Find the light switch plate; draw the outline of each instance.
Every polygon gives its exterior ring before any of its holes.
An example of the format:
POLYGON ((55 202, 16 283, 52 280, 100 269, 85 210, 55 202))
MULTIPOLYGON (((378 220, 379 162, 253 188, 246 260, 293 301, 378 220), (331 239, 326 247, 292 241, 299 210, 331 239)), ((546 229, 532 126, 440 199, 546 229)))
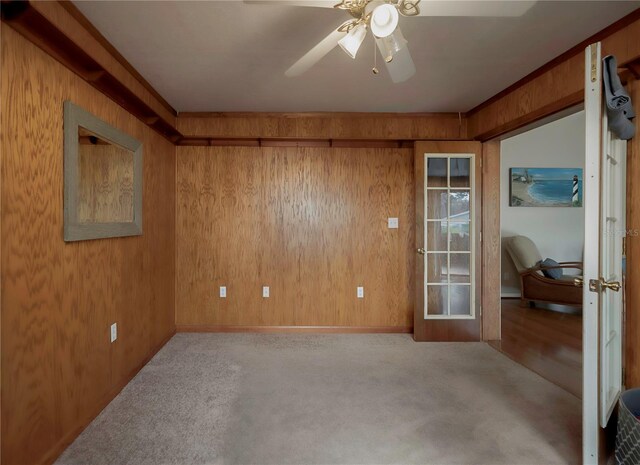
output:
POLYGON ((110 328, 110 342, 113 343, 117 338, 117 323, 113 323, 110 328))
POLYGON ((358 287, 357 288, 357 298, 363 299, 364 297, 364 287, 360 286, 358 287))
POLYGON ((399 223, 398 218, 394 218, 390 217, 389 219, 388 217, 388 228, 391 229, 398 229, 399 227, 399 223))
POLYGON ((220 298, 226 298, 227 296, 227 290, 226 286, 220 286, 219 290, 219 294, 220 298))
POLYGON ((263 286, 262 293, 263 298, 268 298, 270 295, 270 291, 269 286, 263 286))

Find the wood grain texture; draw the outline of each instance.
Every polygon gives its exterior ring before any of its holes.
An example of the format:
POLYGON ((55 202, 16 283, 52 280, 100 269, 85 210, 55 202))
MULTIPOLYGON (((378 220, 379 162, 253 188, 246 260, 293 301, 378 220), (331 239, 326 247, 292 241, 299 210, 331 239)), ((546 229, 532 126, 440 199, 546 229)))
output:
POLYGON ((177 147, 177 209, 176 320, 178 326, 366 326, 406 328, 411 325, 413 290, 413 203, 412 151, 405 149, 370 149, 295 147, 177 147), (399 217, 400 229, 387 229, 387 217, 399 217), (356 299, 356 286, 365 286, 365 299, 356 299), (227 286, 227 299, 218 298, 218 286, 227 286), (270 286, 270 298, 262 299, 261 292, 264 285, 270 286))
POLYGON ((566 314, 539 308, 521 308, 519 299, 502 299, 502 339, 490 344, 517 362, 523 365, 579 398, 582 398, 582 316, 578 314, 566 314))
POLYGON ((138 96, 161 117, 175 126, 176 112, 166 107, 164 101, 157 98, 155 94, 150 91, 124 64, 120 62, 118 57, 113 55, 109 49, 88 30, 82 22, 78 20, 77 14, 71 14, 68 8, 64 7, 60 1, 42 2, 30 2, 33 7, 79 46, 98 62, 121 83, 138 96))
POLYGON ((166 108, 168 112, 177 117, 177 112, 151 85, 122 55, 83 14, 71 1, 62 0, 58 2, 84 29, 91 34, 102 47, 113 57, 152 94, 156 100, 166 108))
POLYGON ((134 218, 134 164, 133 153, 115 145, 107 144, 79 144, 78 149, 79 160, 78 205, 78 221, 86 223, 132 222, 134 218))
POLYGON ((415 183, 415 233, 414 246, 412 252, 415 262, 415 273, 414 340, 419 341, 480 341, 482 331, 480 310, 481 296, 482 257, 480 239, 482 212, 482 171, 480 165, 482 146, 479 142, 461 141, 445 141, 441 142, 416 142, 414 151, 415 183), (475 210, 473 218, 475 222, 475 248, 476 252, 475 273, 476 280, 475 287, 475 298, 476 306, 474 319, 446 320, 424 319, 424 293, 423 289, 424 275, 424 261, 416 258, 416 248, 426 248, 424 241, 424 177, 425 173, 424 158, 424 153, 441 153, 445 154, 460 153, 475 154, 475 210))
POLYGON ((175 147, 167 141, 10 28, 2 27, 2 194, 1 257, 2 295, 2 460, 5 465, 50 463, 159 346, 174 330, 174 263, 175 147), (144 209, 148 213, 144 236, 64 244, 62 235, 63 151, 63 102, 69 98, 105 121, 142 141, 146 152, 144 171, 144 209), (109 324, 118 322, 118 341, 109 344, 109 324))
POLYGON ((466 139, 466 120, 455 114, 403 114, 393 113, 387 114, 365 113, 204 113, 180 113, 178 117, 177 128, 185 137, 206 138, 279 138, 320 139, 413 140, 422 139, 445 140, 466 139))
POLYGON ((482 144, 482 260, 482 312, 483 340, 487 341, 501 339, 500 301, 501 289, 500 267, 495 265, 501 263, 500 196, 500 141, 493 141, 482 144))
POLYGON ((636 27, 640 26, 640 22, 637 22, 640 17, 640 9, 638 9, 624 17, 588 38, 545 64, 518 81, 469 111, 468 113, 476 113, 522 86, 547 72, 559 64, 564 62, 577 55, 582 55, 585 48, 589 45, 606 39, 608 46, 618 50, 618 57, 624 61, 631 59, 627 55, 628 50, 620 48, 616 43, 618 38, 624 39, 629 35, 629 31, 623 30, 634 23, 636 27))
MULTIPOLYGON (((579 103, 583 101, 584 85, 584 54, 580 52, 557 63, 542 73, 534 72, 535 78, 526 79, 506 93, 501 93, 499 98, 493 98, 470 111, 467 115, 468 135, 470 139, 485 141, 504 134, 579 103)), ((640 53, 640 19, 636 19, 639 13, 635 12, 628 16, 634 21, 606 37, 599 38, 602 42, 603 56, 610 54, 616 55, 620 66, 637 59, 640 53)))
MULTIPOLYGON (((628 142, 627 167, 627 235, 626 239, 627 271, 625 285, 625 339, 624 348, 625 378, 624 382, 627 388, 640 387, 640 187, 638 183, 640 176, 640 128, 640 118, 636 117, 634 121, 636 128, 636 137, 628 142)), ((640 81, 636 80, 631 82, 629 87, 632 101, 640 102, 640 81)))

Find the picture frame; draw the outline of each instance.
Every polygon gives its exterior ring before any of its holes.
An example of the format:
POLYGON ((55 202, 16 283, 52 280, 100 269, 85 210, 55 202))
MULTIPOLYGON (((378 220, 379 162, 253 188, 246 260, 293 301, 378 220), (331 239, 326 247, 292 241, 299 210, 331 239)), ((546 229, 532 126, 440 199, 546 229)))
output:
POLYGON ((583 206, 583 168, 525 168, 515 167, 509 169, 509 207, 569 207, 578 208, 583 206))

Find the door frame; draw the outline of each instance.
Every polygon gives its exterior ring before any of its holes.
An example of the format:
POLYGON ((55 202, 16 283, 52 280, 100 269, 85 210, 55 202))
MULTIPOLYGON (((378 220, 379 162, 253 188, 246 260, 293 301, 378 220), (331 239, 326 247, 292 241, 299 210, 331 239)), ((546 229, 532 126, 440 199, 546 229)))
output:
MULTIPOLYGON (((424 326, 424 291, 422 286, 416 285, 416 294, 414 313, 414 341, 478 341, 483 340, 482 288, 482 214, 483 208, 481 199, 482 193, 482 143, 474 141, 417 141, 414 146, 416 199, 420 198, 424 199, 424 182, 417 182, 424 174, 424 153, 435 154, 473 154, 475 161, 475 178, 473 188, 474 201, 475 241, 474 247, 475 275, 475 319, 429 319, 429 329, 424 326)), ((416 202, 415 232, 416 240, 415 249, 421 248, 425 246, 420 238, 424 238, 424 211, 419 211, 420 202, 416 202)), ((424 283, 424 266, 420 266, 420 260, 416 258, 415 268, 416 272, 415 283, 424 283)), ((417 253, 414 257, 421 257, 417 253)))
MULTIPOLYGON (((483 142, 483 179, 482 196, 483 218, 482 228, 486 237, 492 239, 482 241, 483 270, 482 287, 484 341, 500 339, 500 274, 488 274, 484 272, 484 263, 499 263, 501 238, 500 223, 500 141, 526 131, 569 115, 593 105, 600 115, 602 102, 600 93, 598 98, 585 100, 577 105, 573 105, 553 114, 544 115, 535 122, 521 126, 514 130, 483 142), (488 313, 497 308, 497 314, 488 313)), ((597 312, 598 294, 589 292, 588 287, 583 290, 583 417, 582 428, 583 460, 584 464, 597 464, 605 458, 601 455, 605 446, 610 446, 599 423, 599 361, 598 357, 599 345, 599 336, 598 332, 599 316, 597 312)), ((599 264, 599 233, 600 209, 587 209, 586 205, 594 191, 592 187, 599 188, 599 157, 601 146, 601 118, 588 122, 587 136, 595 134, 595 142, 587 143, 586 150, 596 150, 596 166, 591 166, 590 171, 598 175, 591 178, 587 178, 587 165, 589 158, 585 151, 584 193, 585 223, 593 216, 598 227, 592 231, 585 230, 585 244, 592 244, 585 248, 584 265, 591 263, 599 264)), ((584 77, 585 85, 585 92, 600 90, 601 82, 600 68, 598 66, 595 82, 587 72, 584 77)), ((591 63, 590 48, 585 49, 585 69, 590 70, 591 63)), ((599 277, 584 275, 584 283, 599 277)), ((623 318, 623 343, 624 345, 625 322, 623 318)), ((623 361, 627 351, 623 345, 623 361)))
MULTIPOLYGON (((601 67, 595 64, 600 62, 600 43, 589 46, 585 51, 585 122, 586 126, 585 167, 583 178, 583 203, 585 211, 585 247, 583 261, 583 283, 599 279, 600 241, 600 156, 602 144, 601 137, 602 86, 601 67)), ((599 293, 590 292, 588 284, 583 286, 583 367, 582 422, 583 464, 588 465, 596 465, 598 461, 599 421, 599 381, 598 377, 599 363, 599 293)))

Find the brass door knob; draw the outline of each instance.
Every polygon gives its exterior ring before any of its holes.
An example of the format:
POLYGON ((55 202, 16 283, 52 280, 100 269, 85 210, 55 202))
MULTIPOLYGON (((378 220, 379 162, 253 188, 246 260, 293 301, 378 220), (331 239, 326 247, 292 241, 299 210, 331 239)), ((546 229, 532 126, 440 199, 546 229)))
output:
POLYGON ((418 254, 423 255, 427 252, 426 251, 424 248, 418 248, 417 251, 418 254))
POLYGON ((574 279, 574 285, 577 287, 583 287, 583 278, 581 277, 577 277, 575 278, 574 279))
POLYGON ((606 281, 603 279, 601 279, 601 287, 605 289, 609 289, 615 292, 619 292, 621 288, 621 284, 617 281, 606 281))

